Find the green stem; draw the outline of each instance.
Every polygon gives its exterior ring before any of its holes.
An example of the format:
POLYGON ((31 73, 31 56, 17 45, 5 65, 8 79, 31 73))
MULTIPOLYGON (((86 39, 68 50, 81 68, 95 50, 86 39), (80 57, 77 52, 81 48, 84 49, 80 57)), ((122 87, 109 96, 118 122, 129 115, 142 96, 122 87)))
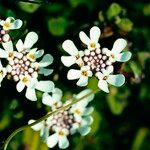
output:
POLYGON ((23 126, 14 131, 6 140, 4 145, 4 149, 2 150, 6 150, 8 146, 8 145, 11 140, 18 132, 23 131, 23 130, 32 126, 39 123, 44 120, 45 120, 52 115, 59 112, 63 110, 65 110, 69 108, 74 104, 91 95, 92 94, 94 94, 98 92, 100 90, 98 89, 95 90, 85 95, 80 98, 75 100, 68 104, 52 112, 50 112, 46 115, 42 117, 36 121, 28 125, 23 126))

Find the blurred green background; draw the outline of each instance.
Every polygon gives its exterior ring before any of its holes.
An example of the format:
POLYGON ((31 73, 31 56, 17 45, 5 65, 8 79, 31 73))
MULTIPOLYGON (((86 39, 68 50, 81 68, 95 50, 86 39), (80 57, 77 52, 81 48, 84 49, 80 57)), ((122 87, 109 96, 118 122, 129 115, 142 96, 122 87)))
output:
MULTIPOLYGON (((69 138, 70 142, 69 150, 83 150, 87 149, 102 150, 150 150, 150 4, 149 0, 124 0, 120 1, 102 0, 49 0, 49 3, 44 3, 45 1, 41 0, 42 4, 36 4, 24 2, 19 2, 19 0, 0 0, 0 18, 4 19, 9 16, 12 16, 23 20, 24 24, 22 28, 16 31, 11 31, 15 43, 20 38, 24 38, 26 33, 30 31, 34 31, 38 33, 39 37, 39 41, 36 45, 39 49, 44 48, 46 53, 52 54, 54 58, 54 62, 51 66, 54 70, 53 74, 49 77, 45 77, 54 81, 57 87, 62 89, 64 93, 64 98, 62 99, 70 98, 73 93, 79 93, 83 88, 75 86, 75 81, 68 81, 66 78, 68 68, 63 66, 60 60, 61 55, 67 55, 62 49, 61 45, 65 39, 70 39, 74 41, 78 48, 83 48, 82 44, 79 39, 79 31, 84 30, 88 35, 90 28, 94 25, 99 26, 102 32, 102 35, 100 41, 102 47, 107 47, 111 49, 114 41, 120 37, 124 38, 128 40, 128 48, 133 54, 132 59, 128 62, 119 66, 119 72, 122 72, 126 77, 126 84, 120 88, 110 87, 111 91, 109 95, 101 91, 97 94, 91 104, 96 108, 93 114, 94 120, 90 134, 85 137, 81 137, 77 134, 69 138)), ((17 93, 16 88, 14 83, 10 81, 4 80, 0 89, 0 148, 3 148, 3 141, 16 129, 26 124, 30 118, 37 119, 46 114, 49 108, 42 105, 41 100, 41 93, 37 93, 39 98, 38 102, 31 102, 24 97, 24 93, 17 93)), ((8 150, 47 150, 48 148, 40 141, 39 134, 30 129, 28 129, 19 133, 14 137, 9 145, 8 150)), ((88 87, 92 89, 96 88, 97 80, 93 77, 89 83, 88 87)))

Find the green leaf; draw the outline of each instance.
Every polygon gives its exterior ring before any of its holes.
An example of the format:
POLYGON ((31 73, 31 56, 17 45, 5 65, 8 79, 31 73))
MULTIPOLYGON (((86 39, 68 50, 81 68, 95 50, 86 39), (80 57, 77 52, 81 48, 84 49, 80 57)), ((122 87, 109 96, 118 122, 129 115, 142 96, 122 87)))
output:
POLYGON ((127 104, 127 101, 126 100, 129 94, 129 91, 125 89, 124 90, 123 92, 119 92, 117 88, 113 87, 112 86, 110 94, 107 96, 107 102, 110 109, 112 113, 116 115, 120 115, 123 111, 127 104))
POLYGON ((121 19, 119 23, 117 23, 117 26, 122 30, 127 31, 125 32, 130 32, 132 30, 133 26, 133 24, 130 19, 126 18, 122 18, 124 19, 121 19))
POLYGON ((99 130, 102 119, 102 117, 100 113, 95 110, 94 110, 93 114, 92 112, 93 122, 91 126, 91 130, 89 134, 93 135, 99 130))
POLYGON ((106 13, 107 14, 107 18, 110 19, 111 19, 119 15, 122 10, 121 6, 120 5, 116 3, 112 3, 108 9, 106 13))
POLYGON ((129 64, 133 72, 135 77, 140 77, 142 74, 142 70, 141 66, 138 62, 134 61, 130 61, 129 64))
POLYGON ((39 4, 35 4, 24 2, 20 2, 19 5, 20 9, 21 9, 26 12, 30 13, 34 13, 37 9, 38 11, 38 8, 41 6, 39 4))
POLYGON ((150 16, 150 4, 146 5, 145 5, 143 9, 143 14, 146 16, 150 16))
POLYGON ((67 26, 68 26, 67 20, 64 18, 61 17, 57 18, 53 18, 48 21, 48 28, 50 33, 55 36, 61 36, 65 34, 67 26))

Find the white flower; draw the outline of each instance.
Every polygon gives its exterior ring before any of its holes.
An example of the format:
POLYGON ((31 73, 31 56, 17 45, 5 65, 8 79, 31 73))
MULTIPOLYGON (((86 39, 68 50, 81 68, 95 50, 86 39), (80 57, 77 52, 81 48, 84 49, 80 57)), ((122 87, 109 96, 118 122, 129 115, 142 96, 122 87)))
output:
POLYGON ((0 25, 4 28, 2 29, 7 31, 8 30, 19 29, 22 25, 22 21, 19 19, 16 20, 12 17, 8 17, 5 21, 3 20, 0 21, 0 25))
POLYGON ((0 48, 0 58, 6 58, 7 60, 11 60, 15 57, 14 56, 16 53, 13 48, 13 46, 12 41, 7 42, 3 43, 2 44, 2 45, 4 49, 4 50, 0 48))
POLYGON ((62 63, 66 66, 69 67, 74 64, 76 63, 77 64, 80 66, 83 64, 82 58, 83 54, 83 51, 78 51, 78 50, 74 44, 71 40, 66 40, 62 45, 63 49, 69 54, 72 56, 62 56, 61 59, 62 63))
POLYGON ((52 65, 53 59, 52 55, 48 54, 47 54, 45 55, 44 56, 40 62, 38 62, 32 63, 32 66, 38 69, 38 73, 40 74, 44 74, 44 76, 46 76, 50 75, 53 71, 53 69, 44 68, 50 65, 51 63, 52 65))
POLYGON ((91 77, 92 76, 92 72, 90 71, 88 66, 83 66, 83 68, 82 66, 80 70, 73 69, 69 70, 68 75, 67 73, 67 78, 70 80, 79 79, 77 83, 78 86, 86 86, 88 83, 88 77, 91 77))
POLYGON ((100 48, 100 44, 98 42, 101 32, 99 28, 95 26, 91 28, 90 31, 90 39, 82 30, 79 34, 79 36, 82 42, 87 45, 88 49, 90 50, 94 50, 100 48))
POLYGON ((52 91, 53 91, 54 87, 54 83, 51 81, 37 81, 37 79, 32 79, 32 80, 28 87, 27 86, 26 95, 25 94, 26 98, 27 98, 32 101, 36 101, 37 99, 35 90, 37 90, 41 91, 45 93, 45 92, 48 93, 52 91))
MULTIPOLYGON (((73 113, 76 120, 76 121, 80 122, 82 120, 82 116, 86 116, 91 114, 93 110, 93 107, 86 107, 91 100, 93 100, 94 96, 94 94, 90 94, 90 95, 83 99, 79 102, 75 104, 70 108, 70 112, 73 113)), ((88 89, 85 90, 74 96, 76 98, 74 99, 79 99, 84 96, 92 92, 92 90, 88 89)))
POLYGON ((126 40, 119 38, 121 39, 117 39, 114 44, 112 50, 109 50, 106 48, 103 49, 103 52, 107 54, 106 55, 110 57, 109 60, 112 62, 118 61, 120 62, 124 62, 128 61, 131 57, 132 53, 131 55, 131 52, 122 52, 121 54, 121 51, 125 48, 127 44, 126 40))
POLYGON ((36 89, 43 92, 50 92, 52 91, 54 87, 54 83, 51 81, 39 81, 35 78, 31 78, 31 76, 27 75, 26 76, 22 76, 21 75, 20 80, 17 84, 16 87, 18 92, 20 92, 26 87, 27 87, 26 92, 26 96, 25 94, 26 98, 27 98, 32 101, 36 101, 37 100, 36 93, 35 89, 36 89))
POLYGON ((108 83, 115 86, 119 87, 123 85, 125 81, 125 79, 124 75, 120 74, 114 75, 110 73, 112 73, 112 69, 111 68, 107 70, 103 70, 101 74, 101 72, 97 72, 96 75, 97 76, 99 80, 98 85, 99 88, 107 93, 109 93, 108 84, 108 83))
POLYGON ((1 60, 0 63, 0 85, 1 87, 1 83, 4 78, 5 77, 7 72, 6 68, 3 67, 1 63, 1 60))
POLYGON ((65 149, 69 146, 69 142, 67 138, 67 136, 69 133, 67 129, 65 129, 57 128, 56 131, 57 132, 53 134, 47 138, 47 144, 49 148, 52 148, 58 143, 59 148, 61 149, 65 149))
POLYGON ((54 88, 52 92, 52 96, 47 93, 44 93, 42 99, 42 103, 48 106, 52 107, 53 110, 59 108, 61 105, 62 107, 61 97, 62 99, 62 91, 60 89, 56 88, 54 88))

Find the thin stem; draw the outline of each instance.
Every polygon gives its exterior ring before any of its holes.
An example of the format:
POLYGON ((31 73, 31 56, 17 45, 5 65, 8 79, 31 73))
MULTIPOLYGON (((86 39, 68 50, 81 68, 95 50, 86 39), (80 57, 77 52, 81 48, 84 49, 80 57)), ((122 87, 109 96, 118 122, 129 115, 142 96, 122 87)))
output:
MULTIPOLYGON (((36 121, 28 125, 23 126, 14 131, 6 140, 4 146, 4 150, 6 150, 8 146, 8 145, 11 140, 18 132, 23 131, 23 130, 32 126, 39 123, 44 120, 45 120, 52 115, 59 112, 63 110, 65 110, 69 108, 74 104, 75 104, 80 101, 89 96, 92 94, 94 94, 98 92, 100 90, 98 89, 95 90, 85 95, 78 99, 76 99, 70 103, 52 112, 50 112, 46 115, 42 117, 36 121)), ((74 99, 73 97, 72 99, 74 99)))

